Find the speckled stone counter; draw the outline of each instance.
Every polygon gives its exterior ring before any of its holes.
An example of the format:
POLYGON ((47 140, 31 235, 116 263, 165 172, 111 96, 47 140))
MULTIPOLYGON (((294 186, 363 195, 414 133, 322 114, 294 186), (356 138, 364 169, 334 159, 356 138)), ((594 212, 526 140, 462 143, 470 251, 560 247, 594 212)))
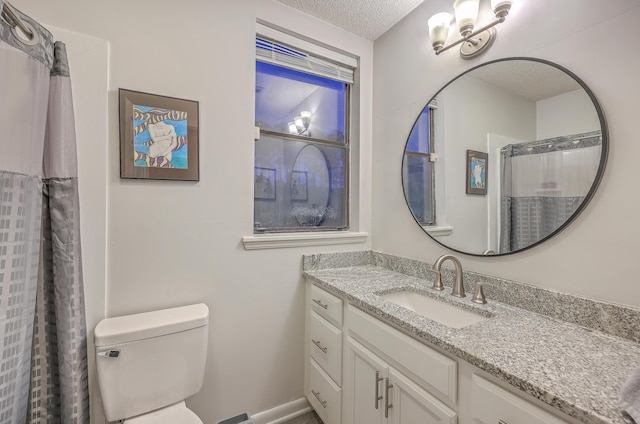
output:
MULTIPOLYGON (((625 324, 613 326, 614 335, 599 331, 599 327, 608 327, 601 314, 589 311, 609 310, 607 304, 546 291, 519 283, 502 280, 496 282, 489 277, 465 272, 465 287, 469 294, 475 281, 488 281, 494 286, 486 290, 488 305, 473 304, 470 295, 461 299, 450 296, 450 287, 441 293, 430 289, 434 277, 428 264, 384 254, 369 251, 304 256, 304 276, 319 286, 383 320, 472 364, 566 414, 586 423, 633 423, 632 419, 618 407, 618 392, 631 372, 640 365, 640 348, 633 328, 640 315, 640 310, 611 305, 615 319, 625 317, 625 324), (459 329, 452 329, 385 300, 377 295, 401 290, 416 291, 489 317, 486 321, 459 329), (513 306, 534 295, 542 310, 535 311, 513 306), (558 309, 574 309, 570 323, 557 318, 558 309), (509 300, 511 304, 496 301, 492 294, 509 300), (550 296, 547 303, 562 302, 556 305, 545 305, 546 296, 550 296)), ((445 283, 453 279, 444 275, 445 283)))

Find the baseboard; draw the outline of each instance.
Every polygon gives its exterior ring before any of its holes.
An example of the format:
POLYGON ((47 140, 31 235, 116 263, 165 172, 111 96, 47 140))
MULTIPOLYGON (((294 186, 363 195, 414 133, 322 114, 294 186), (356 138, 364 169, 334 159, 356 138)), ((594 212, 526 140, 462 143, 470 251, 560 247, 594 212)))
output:
POLYGON ((294 419, 311 411, 312 410, 310 405, 306 398, 300 398, 300 399, 280 405, 274 408, 254 414, 250 417, 255 421, 256 424, 280 424, 294 419))

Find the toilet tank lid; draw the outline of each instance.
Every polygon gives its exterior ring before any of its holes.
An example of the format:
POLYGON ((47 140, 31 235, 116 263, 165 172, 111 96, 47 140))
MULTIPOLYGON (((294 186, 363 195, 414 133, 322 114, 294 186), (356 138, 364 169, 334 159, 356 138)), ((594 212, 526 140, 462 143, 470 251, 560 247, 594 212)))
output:
POLYGON ((208 321, 209 309, 204 303, 153 311, 104 319, 98 323, 94 330, 94 343, 96 347, 108 346, 156 337, 179 332, 207 325, 208 321))

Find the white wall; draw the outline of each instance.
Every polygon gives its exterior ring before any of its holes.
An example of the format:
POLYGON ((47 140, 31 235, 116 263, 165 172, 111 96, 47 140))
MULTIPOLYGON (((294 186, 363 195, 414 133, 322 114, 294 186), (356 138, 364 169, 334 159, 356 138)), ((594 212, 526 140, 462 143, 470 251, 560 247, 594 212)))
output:
MULTIPOLYGON (((104 110, 90 111, 82 99, 76 99, 76 109, 85 109, 100 125, 95 125, 96 138, 90 140, 95 150, 80 149, 80 162, 106 166, 106 182, 81 179, 81 189, 86 192, 94 184, 99 219, 83 221, 83 233, 95 238, 97 244, 106 242, 106 316, 112 316, 204 301, 211 309, 210 345, 204 387, 187 403, 208 424, 246 410, 252 414, 303 397, 303 284, 300 276, 302 253, 370 248, 370 243, 254 251, 245 251, 240 237, 252 234, 253 212, 254 56, 255 19, 259 18, 361 57, 360 87, 354 93, 362 104, 356 111, 356 130, 362 143, 351 152, 362 161, 354 163, 351 170, 360 180, 352 187, 352 198, 362 200, 363 208, 354 207, 352 224, 358 231, 370 230, 372 43, 270 0, 212 1, 185 0, 179 3, 161 0, 90 2, 79 0, 44 2, 33 0, 15 0, 14 5, 42 23, 98 38, 109 43, 108 122, 104 110), (123 180, 119 178, 117 88, 136 90, 200 101, 200 182, 182 182, 123 180)), ((99 294, 91 295, 90 326, 104 313, 99 294)), ((86 279, 88 293, 104 287, 100 272, 86 279)), ((104 259, 90 256, 99 249, 85 251, 85 263, 104 259)))
POLYGON ((600 123, 596 111, 593 107, 593 103, 587 94, 584 90, 578 90, 538 101, 536 105, 537 111, 537 135, 536 139, 540 140, 554 137, 560 135, 567 135, 595 131, 600 130, 600 123))
POLYGON ((462 60, 454 48, 436 57, 429 43, 426 22, 431 15, 442 10, 451 10, 451 0, 433 0, 424 3, 398 25, 375 42, 374 54, 374 178, 373 219, 374 249, 430 261, 448 251, 433 241, 416 226, 403 199, 401 183, 401 161, 405 140, 416 116, 433 94, 449 80, 468 68, 493 59, 516 56, 536 57, 552 61, 571 70, 591 88, 600 102, 607 117, 611 143, 608 165, 598 192, 586 209, 567 229, 542 245, 511 256, 493 258, 461 257, 463 266, 467 269, 534 284, 539 286, 640 307, 640 286, 637 281, 636 259, 640 237, 639 197, 633 188, 640 149, 637 133, 638 94, 640 90, 640 55, 628 53, 636 50, 637 31, 633 28, 640 18, 640 0, 616 0, 605 2, 598 0, 518 0, 505 23, 499 26, 496 42, 486 54, 469 61, 462 60))
MULTIPOLYGON (((439 159, 439 165, 446 161, 444 180, 446 185, 446 216, 442 223, 453 227, 452 234, 438 239, 442 243, 457 249, 470 251, 479 254, 488 248, 488 233, 486 227, 488 220, 488 204, 490 196, 466 194, 466 164, 467 149, 489 153, 487 134, 498 134, 524 140, 535 140, 536 122, 536 108, 535 103, 472 77, 462 77, 447 87, 438 97, 439 108, 434 113, 443 115, 444 124, 443 145, 436 153, 446 152, 439 159), (446 140, 460 140, 460 143, 447 143, 446 140)), ((499 164, 491 159, 487 162, 489 170, 499 164)), ((493 188, 493 182, 487 179, 487 189, 493 188)))

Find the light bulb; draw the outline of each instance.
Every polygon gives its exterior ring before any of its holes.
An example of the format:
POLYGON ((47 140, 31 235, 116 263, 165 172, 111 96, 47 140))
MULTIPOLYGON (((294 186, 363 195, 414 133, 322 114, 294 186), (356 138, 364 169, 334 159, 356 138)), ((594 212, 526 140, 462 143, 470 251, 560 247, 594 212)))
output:
POLYGON ((457 25, 461 35, 465 37, 471 33, 476 23, 479 7, 479 0, 454 0, 454 7, 457 25))
POLYGON ((305 130, 302 117, 300 116, 298 116, 294 118, 294 123, 297 130, 297 133, 300 134, 305 130))
POLYGON ((428 24, 429 30, 430 40, 434 49, 437 50, 441 49, 444 45, 448 36, 449 29, 452 18, 451 14, 445 12, 441 12, 434 15, 428 20, 428 24))
POLYGON ((309 111, 302 111, 300 114, 302 122, 302 124, 305 130, 307 130, 309 127, 311 119, 312 113, 309 111))

